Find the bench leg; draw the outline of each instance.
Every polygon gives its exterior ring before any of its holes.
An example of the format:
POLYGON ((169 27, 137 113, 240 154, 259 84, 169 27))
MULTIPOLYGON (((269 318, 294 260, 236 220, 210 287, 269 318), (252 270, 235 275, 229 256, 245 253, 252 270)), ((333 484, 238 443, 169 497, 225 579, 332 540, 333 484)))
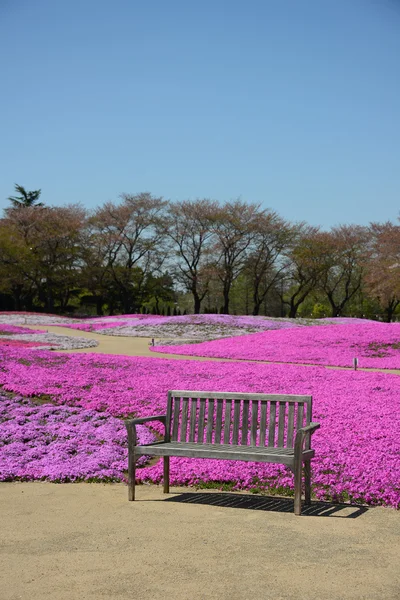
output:
POLYGON ((169 493, 169 482, 170 462, 170 457, 168 456, 164 456, 163 460, 164 460, 163 466, 164 482, 164 493, 169 493))
POLYGON ((301 505, 302 483, 302 462, 300 458, 300 461, 296 461, 294 468, 294 489, 295 493, 294 498, 294 514, 298 516, 301 515, 301 505))
POLYGON ((305 461, 304 465, 304 469, 305 491, 305 505, 310 505, 311 503, 311 461, 305 461))
POLYGON ((128 501, 135 501, 135 483, 136 461, 136 457, 134 452, 129 452, 128 459, 128 501))

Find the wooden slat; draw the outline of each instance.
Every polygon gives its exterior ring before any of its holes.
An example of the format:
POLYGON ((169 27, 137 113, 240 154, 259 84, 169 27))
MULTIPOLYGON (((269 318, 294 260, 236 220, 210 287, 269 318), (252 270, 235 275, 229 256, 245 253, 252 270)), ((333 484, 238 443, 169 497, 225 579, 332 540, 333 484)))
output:
POLYGON ((242 417, 242 428, 241 441, 241 445, 248 445, 248 436, 249 414, 249 401, 250 400, 247 399, 243 400, 242 417))
POLYGON ((237 446, 238 442, 239 425, 240 413, 240 400, 236 399, 235 398, 234 402, 233 429, 232 444, 237 446))
POLYGON ((265 401, 261 401, 260 420, 260 436, 259 445, 260 447, 265 446, 266 421, 267 411, 267 402, 265 401))
POLYGON ((225 407, 224 428, 224 444, 229 444, 230 442, 230 437, 231 419, 231 415, 232 401, 230 400, 226 400, 225 407))
MULTIPOLYGON (((311 397, 308 403, 307 402, 306 417, 306 425, 309 425, 312 420, 312 399, 311 397)), ((311 435, 307 435, 305 442, 305 446, 303 446, 307 449, 311 449, 311 435)))
POLYGON ((284 432, 286 413, 286 403, 280 401, 279 405, 279 409, 278 430, 278 440, 277 444, 279 448, 284 446, 284 432))
POLYGON ((302 403, 299 403, 298 407, 297 418, 297 422, 296 429, 303 427, 304 406, 302 403))
POLYGON ((222 418, 223 407, 223 403, 224 403, 223 399, 218 399, 217 402, 216 418, 215 433, 215 443, 217 444, 221 443, 222 418))
POLYGON ((288 415, 288 423, 287 434, 286 447, 289 448, 293 447, 293 441, 294 419, 294 415, 295 405, 293 404, 289 404, 288 415))
POLYGON ((275 444, 275 438, 276 416, 276 402, 271 402, 270 405, 269 425, 268 432, 268 446, 272 448, 275 444))
POLYGON ((173 396, 171 392, 168 392, 167 409, 166 418, 165 437, 165 441, 168 442, 170 441, 171 433, 171 428, 172 410, 173 396))
MULTIPOLYGON (((210 458, 217 458, 231 460, 241 460, 255 462, 265 462, 286 464, 293 468, 294 462, 294 449, 244 446, 240 446, 190 443, 171 442, 167 444, 161 443, 139 447, 136 447, 136 452, 138 456, 144 454, 152 456, 180 456, 210 458)), ((314 451, 308 451, 302 454, 305 459, 311 459, 315 455, 314 451)))
POLYGON ((200 391, 176 390, 170 392, 177 397, 188 397, 207 398, 211 397, 215 399, 221 398, 224 399, 234 399, 263 400, 267 400, 276 402, 280 401, 287 402, 309 402, 311 396, 298 395, 276 394, 255 394, 251 393, 229 392, 200 391))
POLYGON ((181 420, 180 437, 180 441, 182 442, 186 442, 187 432, 188 411, 188 407, 189 399, 187 398, 183 398, 182 401, 182 413, 181 420))
POLYGON ((259 401, 257 401, 253 400, 251 404, 251 426, 250 445, 252 446, 256 446, 257 441, 258 411, 259 401))
POLYGON ((179 419, 180 403, 180 397, 175 397, 174 400, 174 407, 173 409, 174 413, 173 424, 172 439, 173 441, 177 441, 178 437, 179 419))
POLYGON ((206 442, 208 443, 212 443, 212 437, 214 422, 214 399, 210 398, 208 401, 207 425, 206 442))
POLYGON ((312 398, 310 398, 310 400, 306 405, 306 421, 305 425, 309 425, 312 420, 312 398))
POLYGON ((197 405, 197 398, 191 398, 190 409, 189 433, 189 442, 194 442, 195 440, 196 427, 197 405))
POLYGON ((206 399, 204 398, 200 398, 199 420, 198 431, 198 443, 203 443, 204 439, 204 421, 205 417, 206 399))

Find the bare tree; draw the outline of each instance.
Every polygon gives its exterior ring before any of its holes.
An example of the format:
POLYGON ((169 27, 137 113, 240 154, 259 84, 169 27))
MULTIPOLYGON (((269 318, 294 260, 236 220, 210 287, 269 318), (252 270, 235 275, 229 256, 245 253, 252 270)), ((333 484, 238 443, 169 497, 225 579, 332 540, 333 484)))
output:
POLYGON ((255 226, 253 239, 249 249, 249 253, 246 265, 247 278, 251 283, 253 302, 253 315, 258 315, 261 307, 271 289, 273 289, 282 278, 290 263, 284 255, 284 250, 289 247, 295 235, 295 230, 288 222, 278 216, 276 212, 268 211, 258 217, 255 226))
POLYGON ((321 263, 321 239, 318 228, 301 223, 297 227, 297 231, 292 243, 285 251, 285 255, 289 262, 288 267, 285 273, 285 281, 280 290, 277 290, 282 303, 289 307, 289 318, 295 318, 299 308, 313 290, 315 290, 320 278, 323 267, 321 263))
POLYGON ((104 256, 122 300, 124 312, 128 313, 135 309, 137 303, 134 296, 135 279, 138 266, 145 272, 149 272, 155 262, 159 268, 166 254, 166 249, 163 245, 164 235, 163 221, 165 217, 164 210, 167 204, 162 198, 154 197, 148 193, 141 193, 136 195, 123 194, 121 205, 109 202, 95 212, 91 219, 91 225, 101 239, 104 249, 104 256))
POLYGON ((193 297, 195 314, 199 314, 202 302, 207 293, 211 275, 211 271, 209 267, 211 247, 213 232, 212 227, 213 219, 218 207, 217 203, 208 199, 199 199, 192 201, 187 200, 181 202, 171 203, 169 207, 169 216, 165 223, 166 229, 166 234, 173 242, 172 250, 177 260, 174 270, 175 277, 193 297))
POLYGON ((371 297, 377 300, 385 315, 385 320, 390 323, 396 309, 400 304, 400 226, 387 221, 386 223, 372 223, 369 228, 370 238, 370 253, 365 275, 366 288, 371 297))
POLYGON ((215 241, 214 250, 216 255, 215 270, 216 275, 222 285, 223 303, 222 312, 229 315, 229 302, 232 285, 245 266, 251 244, 255 236, 257 223, 260 218, 264 216, 265 212, 261 210, 259 204, 249 204, 239 200, 232 202, 227 202, 216 211, 213 226, 213 231, 215 235, 215 241))
POLYGON ((360 289, 363 279, 363 272, 365 261, 367 257, 367 228, 354 225, 342 225, 334 228, 330 232, 320 234, 319 238, 321 270, 319 281, 319 286, 326 295, 331 307, 331 317, 337 317, 341 315, 345 307, 360 289))

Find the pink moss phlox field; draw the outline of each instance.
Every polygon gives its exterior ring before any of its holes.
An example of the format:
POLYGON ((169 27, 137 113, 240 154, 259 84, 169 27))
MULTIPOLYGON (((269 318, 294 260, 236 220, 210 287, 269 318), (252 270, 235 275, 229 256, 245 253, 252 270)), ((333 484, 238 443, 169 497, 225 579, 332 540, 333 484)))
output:
POLYGON ((26 328, 22 326, 18 326, 0 323, 0 336, 7 336, 15 334, 43 334, 46 332, 43 330, 35 330, 26 328))
POLYGON ((46 342, 42 342, 25 341, 17 339, 13 339, 2 337, 0 337, 0 346, 9 347, 31 348, 35 348, 41 346, 46 346, 46 342))
POLYGON ((299 326, 304 323, 295 320, 273 319, 262 317, 240 316, 210 314, 175 316, 164 317, 159 315, 147 315, 133 314, 131 315, 123 315, 91 318, 82 323, 72 324, 66 324, 65 326, 80 330, 91 331, 100 331, 117 327, 124 327, 135 328, 169 325, 183 326, 188 325, 208 325, 243 328, 252 328, 261 331, 269 329, 289 328, 299 326))
MULTIPOLYGON (((171 389, 235 391, 269 393, 311 394, 314 398, 314 420, 321 423, 321 427, 312 438, 317 457, 313 462, 313 482, 315 496, 320 499, 350 500, 399 507, 400 501, 400 377, 389 373, 331 370, 319 367, 249 363, 175 361, 164 359, 82 354, 60 355, 41 350, 9 349, 3 352, 0 347, 0 383, 6 390, 28 396, 49 396, 60 405, 79 406, 88 410, 102 410, 113 416, 165 414, 167 390, 171 389)), ((175 484, 189 485, 216 482, 233 484, 236 489, 276 489, 290 494, 293 487, 293 476, 283 466, 224 461, 172 458, 171 463, 171 481, 175 484)), ((137 470, 140 481, 161 482, 163 466, 159 463, 137 470)), ((161 434, 164 427, 154 421, 154 430, 161 434)))
POLYGON ((91 317, 82 322, 59 324, 65 327, 89 332, 92 331, 102 331, 108 329, 130 325, 130 326, 140 322, 146 321, 149 319, 160 319, 163 317, 152 315, 133 314, 129 315, 106 316, 102 317, 91 317))
MULTIPOLYGON (((127 465, 127 453, 126 430, 123 422, 104 413, 90 410, 45 404, 39 406, 21 397, 9 398, 0 394, 0 481, 25 480, 45 480, 59 482, 85 480, 108 481, 122 481, 127 465)), ((138 426, 138 436, 142 443, 150 443, 156 439, 145 426, 138 426)), ((145 456, 142 465, 146 462, 145 456)))
POLYGON ((37 341, 32 341, 20 339, 14 339, 14 336, 29 335, 35 334, 44 335, 46 332, 42 330, 33 330, 19 326, 4 324, 0 324, 0 346, 3 346, 12 347, 10 346, 30 348, 46 345, 46 341, 41 342, 37 341))
POLYGON ((332 366, 352 366, 354 357, 358 358, 360 367, 381 368, 400 368, 400 323, 384 323, 369 321, 337 325, 324 325, 316 327, 304 327, 265 332, 232 338, 185 345, 166 346, 155 346, 150 349, 159 352, 199 356, 282 362, 289 363, 317 364, 332 366))

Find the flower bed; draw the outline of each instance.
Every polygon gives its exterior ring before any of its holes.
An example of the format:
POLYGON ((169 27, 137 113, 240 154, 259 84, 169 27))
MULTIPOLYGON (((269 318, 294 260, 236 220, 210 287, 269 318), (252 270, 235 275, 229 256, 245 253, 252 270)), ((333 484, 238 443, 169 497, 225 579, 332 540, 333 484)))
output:
POLYGON ((3 337, 0 337, 0 347, 8 347, 31 348, 36 348, 40 347, 49 348, 45 342, 20 340, 21 339, 11 339, 3 337))
MULTIPOLYGON (((351 500, 400 507, 400 458, 398 436, 400 428, 400 377, 391 374, 327 370, 320 367, 213 362, 199 363, 152 358, 120 357, 101 355, 56 355, 48 352, 13 349, 3 352, 0 347, 0 383, 6 390, 30 396, 48 395, 59 405, 77 406, 90 410, 103 410, 110 416, 126 416, 132 414, 143 416, 165 413, 167 389, 182 389, 276 393, 313 394, 314 400, 314 420, 321 422, 321 429, 312 437, 317 457, 313 462, 314 493, 318 499, 351 500)), ((171 483, 182 485, 227 485, 237 489, 269 490, 292 494, 293 478, 284 466, 209 460, 172 458, 171 463, 171 483)), ((162 478, 162 464, 158 463, 138 470, 138 480, 159 483, 162 478)), ((154 423, 155 431, 162 433, 162 425, 154 423)))
POLYGON ((181 340, 200 341, 230 337, 272 329, 297 327, 305 323, 301 321, 278 319, 272 319, 264 317, 253 317, 222 315, 206 315, 193 315, 166 317, 154 316, 148 316, 144 319, 134 318, 119 322, 114 322, 103 320, 92 325, 92 321, 83 325, 73 326, 79 328, 85 327, 86 330, 95 330, 99 333, 117 336, 152 337, 170 338, 170 343, 177 343, 181 340))
POLYGON ((19 334, 42 334, 46 332, 43 330, 34 330, 26 328, 26 327, 7 324, 0 322, 0 336, 7 336, 19 334))
POLYGON ((308 364, 316 364, 332 366, 352 366, 354 357, 358 358, 360 367, 392 369, 400 368, 400 323, 382 323, 369 321, 343 323, 339 326, 333 325, 326 325, 315 327, 304 327, 265 332, 229 339, 206 342, 194 345, 177 345, 172 349, 168 346, 155 346, 150 349, 159 352, 198 356, 308 364))
MULTIPOLYGON (((0 313, 0 346, 35 347, 42 347, 42 349, 67 350, 96 347, 98 345, 97 341, 88 339, 81 337, 73 337, 66 335, 66 336, 50 333, 44 330, 34 330, 21 326, 6 323, 2 322, 7 319, 7 315, 0 313)), ((34 314, 33 321, 37 318, 34 314)), ((15 315, 10 315, 14 319, 15 315)))
MULTIPOLYGON (((127 462, 126 430, 123 422, 104 413, 78 408, 58 407, 50 404, 36 405, 31 401, 21 397, 9 398, 0 394, 0 481, 25 480, 45 480, 59 482, 86 480, 107 481, 121 481, 127 462)), ((150 443, 156 439, 145 426, 138 426, 138 435, 142 443, 150 443)))

